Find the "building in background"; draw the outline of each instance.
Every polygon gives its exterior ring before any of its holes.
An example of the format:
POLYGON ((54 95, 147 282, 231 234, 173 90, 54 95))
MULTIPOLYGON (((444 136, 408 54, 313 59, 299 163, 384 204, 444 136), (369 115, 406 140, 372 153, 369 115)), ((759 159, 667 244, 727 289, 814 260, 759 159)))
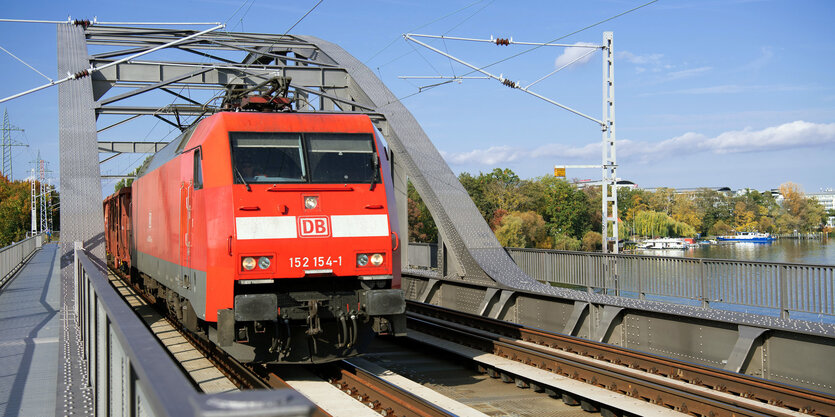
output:
POLYGON ((835 213, 835 191, 832 189, 826 189, 819 192, 806 194, 808 197, 816 199, 824 208, 827 212, 827 226, 831 228, 835 228, 835 216, 831 215, 835 213))

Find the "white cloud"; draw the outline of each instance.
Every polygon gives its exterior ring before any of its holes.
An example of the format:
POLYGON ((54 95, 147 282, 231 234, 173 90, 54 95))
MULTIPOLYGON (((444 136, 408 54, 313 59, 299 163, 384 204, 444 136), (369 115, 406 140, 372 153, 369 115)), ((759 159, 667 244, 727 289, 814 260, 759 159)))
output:
POLYGON ((661 61, 663 57, 663 54, 658 53, 642 55, 637 55, 632 53, 628 51, 622 51, 615 54, 618 61, 623 60, 630 63, 643 66, 660 67, 663 65, 661 61))
POLYGON ((565 48, 562 54, 556 58, 555 67, 559 68, 571 63, 572 66, 582 65, 590 61, 594 53, 588 53, 593 50, 594 52, 595 48, 589 48, 589 46, 594 46, 594 44, 583 42, 577 42, 574 46, 565 48), (573 60, 580 58, 575 62, 572 63, 573 60))
POLYGON ((666 76, 666 81, 672 80, 676 80, 696 76, 704 73, 710 71, 713 67, 706 66, 702 67, 677 71, 669 72, 666 76))
MULTIPOLYGON (((624 158, 637 158, 644 162, 699 152, 718 154, 774 151, 804 147, 815 147, 835 144, 835 123, 821 124, 802 121, 797 121, 759 130, 747 129, 724 132, 714 137, 709 137, 699 133, 691 132, 659 142, 644 142, 625 140, 618 140, 618 155, 624 158)), ((540 158, 547 158, 597 160, 600 156, 600 143, 594 143, 583 146, 573 146, 557 144, 551 144, 532 149, 526 149, 507 145, 456 153, 441 152, 443 156, 450 164, 466 164, 470 163, 494 166, 517 161, 540 158)))

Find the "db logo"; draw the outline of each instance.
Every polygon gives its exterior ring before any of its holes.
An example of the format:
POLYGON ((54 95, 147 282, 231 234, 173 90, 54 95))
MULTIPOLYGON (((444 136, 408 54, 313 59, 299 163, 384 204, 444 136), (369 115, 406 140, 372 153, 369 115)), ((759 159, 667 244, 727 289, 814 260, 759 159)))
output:
POLYGON ((307 236, 310 237, 322 237, 329 236, 328 217, 299 217, 299 228, 300 232, 299 235, 303 237, 307 236))

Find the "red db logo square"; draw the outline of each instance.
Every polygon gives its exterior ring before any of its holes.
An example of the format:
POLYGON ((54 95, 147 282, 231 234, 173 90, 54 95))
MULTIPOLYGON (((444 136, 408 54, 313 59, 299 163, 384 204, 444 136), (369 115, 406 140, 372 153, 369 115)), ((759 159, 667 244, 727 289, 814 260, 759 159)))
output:
POLYGON ((304 237, 326 237, 330 235, 328 217, 299 217, 299 236, 304 237))

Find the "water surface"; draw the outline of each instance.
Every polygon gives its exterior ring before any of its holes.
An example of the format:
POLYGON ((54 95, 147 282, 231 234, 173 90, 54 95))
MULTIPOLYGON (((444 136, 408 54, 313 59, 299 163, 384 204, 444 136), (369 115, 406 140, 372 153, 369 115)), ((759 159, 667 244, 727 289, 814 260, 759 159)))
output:
POLYGON ((740 260, 768 262, 779 262, 803 264, 835 265, 835 239, 821 240, 795 239, 779 239, 771 243, 727 242, 708 245, 701 245, 682 250, 665 250, 635 249, 634 254, 651 255, 740 260))

